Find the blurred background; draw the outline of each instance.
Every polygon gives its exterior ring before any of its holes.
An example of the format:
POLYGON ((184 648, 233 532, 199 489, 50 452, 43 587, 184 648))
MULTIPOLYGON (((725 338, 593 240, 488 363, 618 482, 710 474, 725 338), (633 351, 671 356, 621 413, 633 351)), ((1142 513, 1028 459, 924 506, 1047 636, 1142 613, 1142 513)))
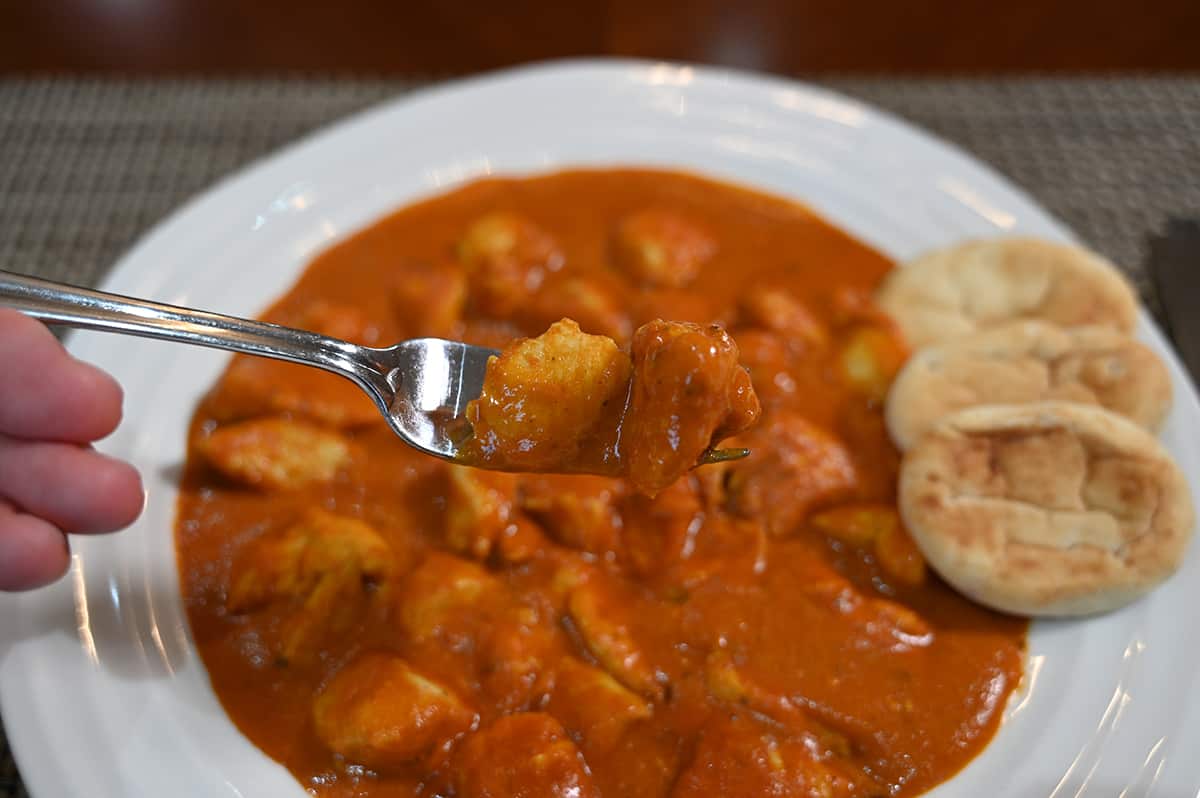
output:
POLYGON ((6 0, 0 4, 0 71, 11 75, 56 72, 138 75, 226 75, 277 73, 407 75, 464 73, 563 56, 614 55, 677 59, 784 73, 968 73, 1164 71, 1200 69, 1200 0, 1012 0, 1003 3, 966 0, 657 0, 596 0, 592 2, 453 0, 340 0, 336 2, 296 2, 292 0, 6 0))

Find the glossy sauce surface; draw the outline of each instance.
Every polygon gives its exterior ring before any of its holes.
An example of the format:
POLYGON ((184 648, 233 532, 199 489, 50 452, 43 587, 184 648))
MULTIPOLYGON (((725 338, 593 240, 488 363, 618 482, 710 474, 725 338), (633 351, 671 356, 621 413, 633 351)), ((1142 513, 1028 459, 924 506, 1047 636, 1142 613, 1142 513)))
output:
POLYGON ((885 436, 880 401, 905 351, 891 324, 872 307, 868 296, 892 263, 796 204, 691 176, 651 171, 572 171, 530 179, 482 181, 397 212, 322 254, 265 317, 377 345, 416 335, 441 335, 493 346, 540 333, 564 315, 627 346, 635 326, 657 318, 727 325, 764 408, 759 425, 727 442, 754 450, 746 462, 698 469, 651 499, 608 477, 485 474, 423 457, 400 444, 353 387, 327 375, 275 362, 238 359, 195 413, 177 525, 180 576, 194 636, 218 696, 240 731, 321 796, 544 795, 665 796, 870 796, 918 794, 954 774, 987 743, 1020 676, 1026 624, 973 606, 928 573, 894 517, 897 455, 885 436), (498 212, 537 226, 529 262, 481 272, 462 242, 477 220, 498 212), (681 258, 669 273, 649 272, 628 260, 628 249, 658 234, 681 258), (418 717, 401 741, 369 733, 380 718, 418 717))

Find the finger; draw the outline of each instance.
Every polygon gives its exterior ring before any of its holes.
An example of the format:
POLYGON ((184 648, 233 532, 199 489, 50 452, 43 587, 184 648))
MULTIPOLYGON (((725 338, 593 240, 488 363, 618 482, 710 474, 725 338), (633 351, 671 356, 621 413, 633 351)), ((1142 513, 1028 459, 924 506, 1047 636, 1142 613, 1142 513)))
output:
POLYGON ((13 310, 0 308, 0 434, 31 439, 40 439, 85 443, 103 438, 115 429, 121 417, 122 391, 117 382, 103 371, 71 356, 43 324, 13 310))
POLYGON ((63 532, 43 520, 16 510, 6 503, 0 501, 0 591, 27 590, 53 582, 62 576, 69 564, 69 545, 63 532))
POLYGON ((24 511, 46 520, 64 531, 74 533, 95 533, 115 531, 131 524, 141 512, 144 498, 140 477, 130 465, 87 448, 72 444, 31 442, 0 437, 0 494, 24 511))

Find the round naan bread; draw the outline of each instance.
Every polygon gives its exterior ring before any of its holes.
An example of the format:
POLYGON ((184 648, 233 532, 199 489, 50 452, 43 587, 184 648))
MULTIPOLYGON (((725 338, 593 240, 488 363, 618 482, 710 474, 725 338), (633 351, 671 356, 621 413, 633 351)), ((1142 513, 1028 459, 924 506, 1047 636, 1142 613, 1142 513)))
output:
POLYGON ((1102 408, 1063 401, 1016 405, 988 405, 963 410, 940 421, 903 457, 898 500, 903 520, 928 562, 950 585, 979 603, 1010 613, 1033 616, 1090 614, 1111 610, 1131 602, 1163 581, 1179 567, 1193 532, 1193 505, 1184 475, 1156 439, 1139 426, 1102 408))
POLYGON ((1137 316, 1137 300, 1132 288, 1116 268, 1100 256, 1079 247, 1034 239, 1001 238, 969 241, 926 254, 891 272, 879 290, 878 304, 898 322, 913 348, 970 334, 983 329, 1019 319, 1040 319, 1065 327, 1090 325, 1111 327, 1126 332, 1132 331, 1137 316))
POLYGON ((924 347, 910 357, 890 388, 886 408, 887 425, 893 441, 902 451, 911 448, 923 433, 943 417, 958 410, 982 404, 1016 404, 1048 400, 1061 400, 1101 406, 1124 416, 1150 430, 1157 429, 1171 407, 1172 391, 1168 368, 1149 347, 1111 328, 1093 327, 1063 328, 1045 322, 1029 320, 1010 323, 960 339, 924 347))

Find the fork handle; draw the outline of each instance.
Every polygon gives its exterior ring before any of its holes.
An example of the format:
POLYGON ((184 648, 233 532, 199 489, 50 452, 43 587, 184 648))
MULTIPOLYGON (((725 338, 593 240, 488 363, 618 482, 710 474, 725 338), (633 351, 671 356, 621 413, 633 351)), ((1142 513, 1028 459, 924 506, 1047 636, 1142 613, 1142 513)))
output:
POLYGON ((361 357, 362 348, 338 339, 278 325, 117 295, 7 272, 0 270, 0 307, 9 307, 46 322, 94 330, 120 333, 197 345, 317 366, 362 383, 365 369, 370 370, 361 357))

